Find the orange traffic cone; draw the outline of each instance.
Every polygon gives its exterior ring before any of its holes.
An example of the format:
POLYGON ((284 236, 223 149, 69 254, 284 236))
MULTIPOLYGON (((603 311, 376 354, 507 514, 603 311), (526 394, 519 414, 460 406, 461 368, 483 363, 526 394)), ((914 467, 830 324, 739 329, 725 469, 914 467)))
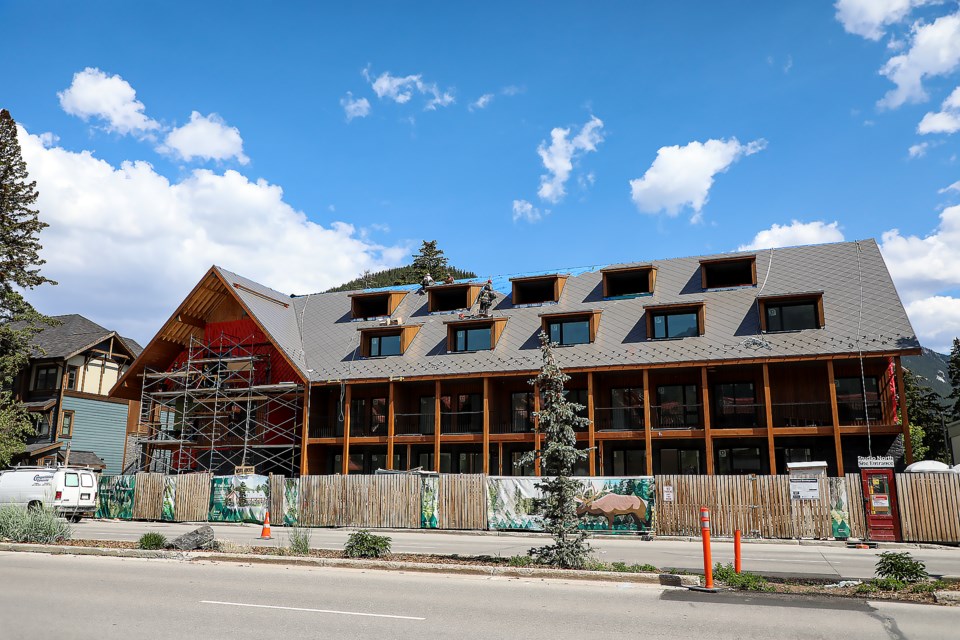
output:
POLYGON ((258 539, 264 540, 268 540, 272 539, 271 533, 270 518, 269 510, 267 510, 265 514, 265 518, 263 524, 261 535, 258 539))

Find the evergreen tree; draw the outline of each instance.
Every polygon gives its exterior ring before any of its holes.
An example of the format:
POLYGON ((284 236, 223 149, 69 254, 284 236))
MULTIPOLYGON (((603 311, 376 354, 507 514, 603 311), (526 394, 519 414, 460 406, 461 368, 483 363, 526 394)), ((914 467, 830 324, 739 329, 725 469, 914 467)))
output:
POLYGON ((15 398, 11 390, 13 379, 30 361, 32 337, 49 321, 35 310, 17 290, 32 289, 44 283, 57 284, 40 275, 39 268, 44 262, 38 254, 41 247, 37 234, 48 225, 39 220, 38 211, 34 208, 38 195, 35 182, 28 182, 28 174, 18 141, 16 124, 7 109, 0 111, 0 466, 7 465, 13 456, 23 451, 25 438, 34 430, 28 411, 15 398))
POLYGON ((541 563, 564 568, 584 568, 591 555, 585 532, 578 529, 579 518, 576 512, 576 496, 582 485, 571 477, 577 461, 588 454, 576 448, 575 428, 586 426, 590 420, 577 416, 583 406, 567 401, 564 385, 570 378, 557 366, 547 334, 541 331, 540 335, 542 366, 540 373, 532 382, 538 385, 541 396, 541 408, 537 415, 544 440, 541 455, 541 470, 549 479, 537 483, 542 495, 537 505, 542 509, 545 530, 553 537, 553 544, 531 549, 528 553, 541 563))
POLYGON ((949 459, 945 445, 941 423, 941 414, 944 410, 941 398, 935 391, 923 385, 909 369, 903 369, 904 388, 910 424, 910 434, 915 460, 932 459, 942 460, 949 459))
POLYGON ((951 421, 960 419, 960 338, 954 338, 949 360, 948 369, 948 373, 952 387, 952 391, 949 397, 952 402, 952 406, 950 410, 951 421))
POLYGON ((422 278, 428 272, 434 279, 439 282, 446 277, 448 268, 447 258, 443 255, 443 251, 437 248, 437 240, 423 242, 418 254, 413 255, 414 261, 412 266, 418 278, 422 278))

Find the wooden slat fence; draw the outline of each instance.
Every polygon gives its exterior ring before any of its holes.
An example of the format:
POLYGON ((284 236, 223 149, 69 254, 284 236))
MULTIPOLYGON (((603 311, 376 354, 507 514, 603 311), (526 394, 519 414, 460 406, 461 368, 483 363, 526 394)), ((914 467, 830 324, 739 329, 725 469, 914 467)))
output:
POLYGON ((849 510, 851 531, 851 537, 864 540, 866 532, 864 506, 862 495, 861 479, 860 474, 847 474, 844 479, 846 484, 849 510))
POLYGON ((212 476, 212 473, 197 473, 195 474, 184 474, 176 477, 175 509, 175 520, 179 522, 191 522, 206 521, 209 513, 212 476))
POLYGON ((300 476, 300 524, 304 526, 343 526, 343 476, 300 476))
POLYGON ((896 474, 897 497, 900 516, 902 540, 912 542, 960 543, 960 475, 947 473, 939 474, 914 474, 896 474))
POLYGON ((345 526, 356 527, 396 528, 420 528, 420 478, 412 475, 350 475, 341 477, 344 482, 344 506, 345 526))
POLYGON ((136 473, 132 519, 138 520, 161 520, 162 516, 165 479, 165 474, 157 473, 144 473, 136 473))
POLYGON ((268 483, 269 489, 269 495, 268 508, 270 515, 272 524, 278 525, 282 525, 282 515, 284 512, 284 506, 285 476, 281 475, 270 474, 268 483))
POLYGON ((487 493, 485 475, 441 475, 439 479, 438 494, 439 529, 487 529, 487 493))

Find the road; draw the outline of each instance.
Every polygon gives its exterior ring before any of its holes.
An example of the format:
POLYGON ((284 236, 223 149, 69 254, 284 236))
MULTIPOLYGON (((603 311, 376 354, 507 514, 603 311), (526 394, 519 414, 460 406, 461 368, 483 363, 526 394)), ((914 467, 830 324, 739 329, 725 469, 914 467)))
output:
POLYGON ((0 552, 0 634, 5 640, 164 639, 365 638, 438 638, 479 639, 503 638, 668 637, 678 639, 777 638, 916 639, 949 637, 960 622, 960 608, 871 602, 848 599, 792 598, 764 595, 708 594, 651 586, 605 583, 442 575, 342 569, 246 565, 0 552))
MULTIPOLYGON (((856 578, 873 578, 877 554, 882 550, 860 550, 837 546, 744 543, 743 548, 743 565, 745 570, 781 577, 856 578)), ((445 533, 412 530, 386 532, 392 539, 392 551, 399 553, 413 553, 508 556, 525 554, 530 547, 543 544, 546 539, 543 535, 481 535, 474 533, 445 533)), ((645 541, 632 537, 594 537, 590 543, 598 550, 598 557, 606 562, 648 563, 660 568, 703 571, 701 542, 669 540, 645 541)), ((198 525, 171 523, 83 520, 74 527, 74 537, 81 539, 124 540, 134 541, 147 531, 161 532, 169 539, 193 529, 198 525)), ((213 524, 217 538, 245 545, 283 546, 287 544, 287 533, 283 527, 273 527, 273 541, 256 540, 261 530, 260 525, 213 524)), ((925 561, 929 572, 936 575, 960 575, 960 549, 909 549, 913 557, 925 561)), ((313 548, 342 549, 350 530, 342 529, 311 529, 313 548)), ((712 545, 714 562, 733 562, 732 543, 715 541, 712 545)))

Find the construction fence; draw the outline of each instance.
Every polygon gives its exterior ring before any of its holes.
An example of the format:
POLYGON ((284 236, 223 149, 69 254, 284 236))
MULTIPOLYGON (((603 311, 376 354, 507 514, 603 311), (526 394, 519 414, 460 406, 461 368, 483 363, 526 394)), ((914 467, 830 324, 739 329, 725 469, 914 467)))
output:
MULTIPOLYGON (((540 478, 450 474, 428 475, 403 474, 287 477, 280 475, 214 476, 208 473, 168 476, 151 472, 101 478, 98 517, 142 520, 262 523, 268 508, 274 525, 287 526, 477 530, 543 530, 538 504, 540 478)), ((602 533, 653 534, 664 536, 699 536, 701 507, 709 508, 714 536, 731 536, 738 528, 744 536, 777 539, 816 538, 865 538, 865 521, 859 474, 850 474, 843 478, 821 477, 799 498, 787 476, 735 476, 579 477, 581 488, 577 496, 581 529, 602 533)), ((960 477, 948 474, 896 474, 903 541, 960 543, 960 477)))

